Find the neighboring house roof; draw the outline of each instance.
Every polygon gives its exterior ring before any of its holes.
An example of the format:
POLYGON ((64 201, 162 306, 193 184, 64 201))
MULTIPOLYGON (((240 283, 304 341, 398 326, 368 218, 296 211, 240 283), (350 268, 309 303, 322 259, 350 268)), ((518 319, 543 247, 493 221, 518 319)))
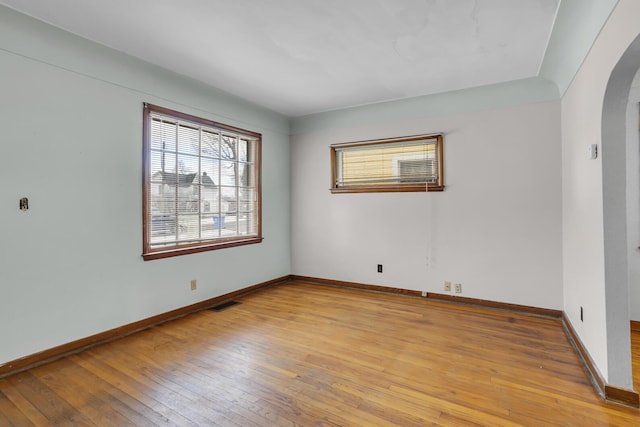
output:
POLYGON ((217 187, 214 181, 208 176, 206 172, 203 172, 201 179, 201 184, 202 184, 206 187, 213 187, 213 188, 217 187))
MULTIPOLYGON (((167 185, 176 185, 176 183, 181 187, 187 187, 194 184, 197 175, 196 173, 184 174, 178 174, 171 172, 164 172, 160 171, 155 173, 152 177, 152 181, 160 181, 167 185)), ((209 187, 213 188, 218 187, 208 174, 203 171, 200 181, 205 187, 209 187)))

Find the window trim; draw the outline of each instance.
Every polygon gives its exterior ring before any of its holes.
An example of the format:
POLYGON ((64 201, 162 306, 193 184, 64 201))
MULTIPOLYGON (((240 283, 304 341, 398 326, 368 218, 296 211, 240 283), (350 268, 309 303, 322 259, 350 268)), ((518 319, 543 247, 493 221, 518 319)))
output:
POLYGON ((437 133, 393 138, 370 140, 333 144, 330 147, 331 163, 331 186, 330 190, 333 194, 350 193, 396 192, 439 192, 444 190, 444 184, 443 137, 443 133, 437 133), (338 187, 336 183, 338 174, 337 167, 338 167, 337 154, 338 149, 342 149, 356 147, 369 146, 425 140, 426 139, 434 139, 437 146, 437 154, 438 174, 436 183, 410 183, 362 185, 342 186, 338 187))
POLYGON ((142 256, 145 261, 208 251, 226 248, 259 243, 263 242, 262 225, 262 181, 261 177, 262 167, 261 163, 262 157, 262 138, 261 134, 166 108, 144 102, 143 107, 143 169, 142 173, 143 213, 143 247, 142 256), (255 191, 257 196, 256 205, 256 213, 257 219, 256 230, 257 234, 250 236, 237 236, 186 244, 179 244, 169 247, 151 248, 151 226, 150 222, 151 212, 150 200, 151 186, 151 166, 150 162, 151 152, 150 146, 151 128, 151 112, 169 116, 177 119, 192 122, 199 125, 212 127, 240 134, 248 137, 255 138, 255 191))

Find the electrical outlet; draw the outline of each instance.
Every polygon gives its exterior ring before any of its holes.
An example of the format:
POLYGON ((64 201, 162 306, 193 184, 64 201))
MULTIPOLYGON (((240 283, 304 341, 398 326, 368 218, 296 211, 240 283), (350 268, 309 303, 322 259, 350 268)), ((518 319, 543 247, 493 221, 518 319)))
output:
POLYGON ((382 273, 383 271, 383 266, 382 264, 378 264, 377 267, 377 271, 378 273, 382 273))
POLYGON ((192 279, 191 282, 191 289, 192 291, 197 289, 197 281, 196 279, 192 279))
POLYGON ((451 286, 451 282, 447 282, 449 281, 445 282, 444 283, 444 291, 449 292, 451 292, 452 287, 451 286))
POLYGON ((462 293, 462 285, 460 283, 456 283, 455 286, 455 292, 458 293, 462 293))
POLYGON ((423 296, 421 297, 427 297, 427 291, 422 291, 421 295, 423 296))

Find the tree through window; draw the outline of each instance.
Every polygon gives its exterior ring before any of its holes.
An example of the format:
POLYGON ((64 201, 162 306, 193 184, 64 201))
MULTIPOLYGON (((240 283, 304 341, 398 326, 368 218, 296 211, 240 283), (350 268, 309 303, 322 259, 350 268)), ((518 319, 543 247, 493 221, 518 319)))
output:
POLYGON ((144 114, 144 172, 143 203, 144 219, 143 258, 147 260, 246 244, 261 242, 261 209, 260 174, 261 134, 240 129, 145 103, 144 114))

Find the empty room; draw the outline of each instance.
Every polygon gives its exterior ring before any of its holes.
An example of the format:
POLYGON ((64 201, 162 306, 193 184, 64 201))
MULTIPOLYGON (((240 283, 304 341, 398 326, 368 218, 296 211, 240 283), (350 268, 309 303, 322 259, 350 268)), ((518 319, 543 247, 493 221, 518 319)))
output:
POLYGON ((4 223, 0 249, 0 426, 129 426, 152 425, 201 426, 639 426, 640 417, 640 3, 636 0, 301 0, 173 1, 0 0, 0 217, 4 223))

